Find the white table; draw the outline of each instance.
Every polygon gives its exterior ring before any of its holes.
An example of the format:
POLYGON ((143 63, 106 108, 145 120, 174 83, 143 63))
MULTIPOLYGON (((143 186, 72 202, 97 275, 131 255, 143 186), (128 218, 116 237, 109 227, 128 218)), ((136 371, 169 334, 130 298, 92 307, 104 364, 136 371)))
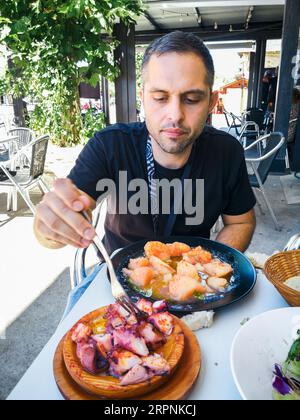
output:
MULTIPOLYGON (((203 355, 203 364, 201 374, 195 387, 188 397, 193 400, 236 400, 241 399, 233 380, 230 368, 230 352, 232 340, 241 326, 241 322, 246 318, 251 318, 263 312, 277 308, 289 306, 287 304, 276 290, 260 272, 255 290, 244 300, 217 312, 214 325, 210 329, 198 331, 196 335, 199 340, 203 355)), ((63 399, 56 385, 52 368, 53 359, 56 348, 61 339, 65 334, 82 316, 99 307, 112 303, 112 299, 109 282, 106 277, 106 271, 105 267, 99 273, 96 279, 66 319, 61 323, 56 332, 8 398, 10 400, 59 400, 63 399)))

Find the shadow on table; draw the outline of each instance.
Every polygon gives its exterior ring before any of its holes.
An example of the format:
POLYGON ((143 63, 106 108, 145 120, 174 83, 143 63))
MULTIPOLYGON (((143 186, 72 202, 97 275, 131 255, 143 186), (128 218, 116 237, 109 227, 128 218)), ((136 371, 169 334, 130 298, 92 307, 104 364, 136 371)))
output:
POLYGON ((0 400, 5 400, 16 385, 47 343, 56 330, 64 311, 68 294, 70 290, 70 282, 69 269, 66 268, 54 281, 52 285, 29 306, 6 330, 5 339, 0 340, 0 400))

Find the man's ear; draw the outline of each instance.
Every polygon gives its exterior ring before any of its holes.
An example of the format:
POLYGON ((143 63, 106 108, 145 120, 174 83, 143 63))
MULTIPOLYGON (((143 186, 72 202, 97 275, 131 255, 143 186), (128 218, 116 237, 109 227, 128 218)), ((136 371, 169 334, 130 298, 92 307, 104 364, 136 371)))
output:
POLYGON ((211 93, 209 109, 209 113, 211 113, 215 107, 218 101, 219 97, 219 93, 218 91, 214 91, 211 93))

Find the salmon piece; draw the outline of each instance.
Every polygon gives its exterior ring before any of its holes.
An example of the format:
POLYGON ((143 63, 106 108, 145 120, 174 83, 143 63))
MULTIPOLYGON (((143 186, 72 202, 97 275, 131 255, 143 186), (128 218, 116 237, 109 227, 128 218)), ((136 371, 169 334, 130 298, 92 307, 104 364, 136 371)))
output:
POLYGON ((194 265, 198 263, 202 264, 206 264, 211 262, 213 258, 211 253, 207 251, 206 251, 200 246, 184 254, 183 257, 184 260, 194 265))
POLYGON ((163 275, 170 274, 175 274, 176 272, 174 269, 165 262, 154 256, 150 257, 150 262, 151 266, 157 274, 163 275))
POLYGON ((141 268, 137 268, 134 270, 123 269, 123 273, 130 278, 131 281, 136 285, 141 288, 144 288, 148 286, 153 279, 154 277, 154 272, 152 268, 148 267, 139 267, 141 268))
POLYGON ((202 286, 202 284, 194 278, 175 275, 173 279, 169 284, 169 290, 171 298, 177 301, 185 301, 189 299, 196 293, 206 294, 206 286, 202 286))
POLYGON ((191 251, 191 247, 188 245, 183 243, 177 242, 171 244, 167 244, 170 254, 171 257, 180 257, 185 253, 187 253, 191 251))
POLYGON ((209 279, 208 277, 207 284, 208 286, 213 289, 217 289, 219 291, 224 291, 224 290, 228 285, 228 283, 226 279, 217 277, 210 277, 209 279))
POLYGON ((200 281, 200 278, 196 267, 186 261, 182 261, 178 264, 177 269, 177 275, 180 277, 189 277, 194 279, 198 281, 200 281))
POLYGON ((148 258, 153 257, 153 256, 158 258, 162 260, 166 260, 170 258, 171 256, 169 248, 167 245, 160 242, 152 241, 153 242, 148 242, 145 247, 145 253, 148 258))
POLYGON ((148 267, 150 264, 149 260, 150 259, 146 258, 141 257, 143 258, 130 259, 130 261, 128 267, 130 270, 134 270, 138 268, 144 267, 148 267))
POLYGON ((196 268, 198 273, 200 272, 204 273, 205 272, 204 267, 202 264, 198 263, 196 264, 195 265, 196 268))
POLYGON ((227 263, 221 261, 217 259, 214 259, 211 263, 205 264, 204 265, 204 270, 209 276, 213 277, 228 278, 226 277, 233 273, 233 268, 227 263))

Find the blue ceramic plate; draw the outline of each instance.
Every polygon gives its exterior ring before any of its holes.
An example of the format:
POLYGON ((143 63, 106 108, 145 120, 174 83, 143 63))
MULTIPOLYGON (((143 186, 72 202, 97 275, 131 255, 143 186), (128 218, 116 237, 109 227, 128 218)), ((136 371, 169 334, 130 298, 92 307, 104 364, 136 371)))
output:
MULTIPOLYGON (((179 313, 188 313, 200 311, 215 310, 232 304, 246 297, 252 291, 255 286, 257 276, 256 271, 249 259, 240 252, 223 244, 198 237, 173 237, 171 238, 158 238, 154 239, 165 243, 182 242, 192 247, 202 246, 206 250, 212 253, 214 257, 228 263, 232 266, 234 271, 231 279, 229 288, 224 293, 209 296, 202 300, 191 303, 175 303, 169 302, 169 308, 170 312, 179 313)), ((141 296, 153 301, 150 296, 133 289, 122 272, 123 268, 127 268, 130 259, 140 257, 144 255, 144 247, 148 240, 144 240, 131 245, 125 248, 115 255, 112 260, 117 275, 124 288, 133 301, 137 301, 141 296)))

